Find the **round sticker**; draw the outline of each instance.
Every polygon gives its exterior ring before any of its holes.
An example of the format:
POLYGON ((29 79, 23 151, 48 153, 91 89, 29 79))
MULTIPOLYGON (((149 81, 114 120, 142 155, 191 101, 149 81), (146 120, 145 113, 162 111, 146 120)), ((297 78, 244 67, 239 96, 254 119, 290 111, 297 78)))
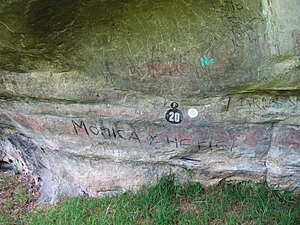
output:
POLYGON ((166 114, 165 115, 166 120, 171 123, 173 124, 177 124, 181 123, 183 119, 183 115, 181 111, 178 109, 177 109, 179 105, 177 104, 179 103, 173 102, 171 104, 171 108, 173 109, 168 110, 166 114))
POLYGON ((198 110, 194 108, 192 108, 188 110, 188 114, 190 118, 194 118, 198 116, 198 110))

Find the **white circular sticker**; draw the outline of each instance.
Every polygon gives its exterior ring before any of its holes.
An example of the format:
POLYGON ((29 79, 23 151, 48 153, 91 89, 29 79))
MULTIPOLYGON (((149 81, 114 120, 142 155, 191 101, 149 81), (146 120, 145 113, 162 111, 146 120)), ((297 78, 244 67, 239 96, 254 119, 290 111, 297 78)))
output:
POLYGON ((194 108, 192 108, 188 110, 188 114, 190 118, 194 118, 198 116, 198 110, 194 108))

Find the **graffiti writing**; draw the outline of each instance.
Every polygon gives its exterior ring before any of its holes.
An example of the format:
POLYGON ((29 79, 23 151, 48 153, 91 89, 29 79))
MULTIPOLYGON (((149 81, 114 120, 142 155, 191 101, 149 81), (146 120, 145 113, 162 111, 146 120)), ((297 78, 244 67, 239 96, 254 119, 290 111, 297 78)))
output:
POLYGON ((183 74, 188 72, 187 65, 187 64, 178 65, 176 64, 171 65, 167 64, 157 64, 149 63, 148 65, 147 63, 148 73, 151 77, 157 78, 163 76, 182 76, 183 74))
MULTIPOLYGON (((186 75, 191 72, 190 71, 194 69, 199 75, 203 75, 208 73, 208 69, 202 68, 205 66, 200 66, 195 63, 195 64, 186 63, 174 64, 164 64, 154 63, 151 63, 147 64, 147 65, 149 77, 158 78, 164 76, 182 76, 186 75)), ((215 62, 211 59, 210 64, 212 64, 215 62)), ((206 61, 203 61, 204 65, 206 65, 206 61)))
POLYGON ((205 54, 203 58, 201 56, 200 58, 200 62, 202 67, 203 67, 215 64, 214 59, 212 58, 208 59, 208 58, 205 54))
POLYGON ((100 127, 94 126, 86 126, 86 124, 82 121, 79 122, 81 123, 78 123, 73 120, 72 121, 72 125, 73 123, 74 130, 77 135, 80 133, 87 134, 85 135, 89 136, 92 134, 95 136, 101 135, 104 139, 108 139, 111 138, 115 139, 132 140, 138 141, 140 144, 141 142, 136 132, 135 131, 131 131, 130 133, 126 135, 124 130, 115 128, 109 128, 101 126, 100 127))
POLYGON ((288 23, 294 25, 300 25, 300 20, 296 19, 293 19, 291 18, 287 20, 288 23))
POLYGON ((201 140, 201 138, 197 138, 187 135, 180 135, 156 133, 152 133, 140 135, 136 130, 130 130, 130 131, 113 127, 108 128, 103 126, 89 126, 83 121, 77 122, 72 119, 73 128, 76 135, 83 135, 89 137, 94 137, 98 136, 104 139, 116 140, 122 141, 133 142, 142 145, 151 146, 149 147, 159 148, 163 146, 169 146, 175 148, 191 148, 203 151, 216 150, 221 150, 228 149, 233 146, 233 143, 227 143, 222 140, 213 140, 209 139, 205 140, 201 140))
POLYGON ((249 97, 245 98, 240 98, 240 106, 255 107, 260 108, 258 109, 263 109, 271 107, 277 108, 281 108, 283 105, 281 101, 280 101, 278 97, 267 98, 263 97, 249 97))
POLYGON ((298 31, 294 30, 292 34, 293 36, 295 48, 296 54, 300 54, 300 31, 298 31))

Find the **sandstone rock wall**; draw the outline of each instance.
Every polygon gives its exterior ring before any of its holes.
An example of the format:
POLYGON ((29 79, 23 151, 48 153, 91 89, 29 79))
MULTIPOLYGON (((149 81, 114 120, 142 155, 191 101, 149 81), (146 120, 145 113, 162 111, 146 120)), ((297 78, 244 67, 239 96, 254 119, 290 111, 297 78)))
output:
POLYGON ((234 0, 194 1, 190 0, 160 1, 122 1, 66 0, 58 2, 35 0, 14 0, 0 3, 0 76, 0 155, 3 160, 11 162, 34 178, 41 186, 42 194, 41 201, 54 201, 57 194, 100 196, 118 193, 152 183, 163 173, 175 172, 179 181, 192 180, 207 186, 226 180, 237 181, 243 180, 264 181, 279 188, 300 189, 300 119, 299 32, 297 23, 300 19, 298 0, 285 1, 284 5, 276 1, 242 1, 234 0), (184 120, 177 124, 168 123, 164 115, 170 108, 171 102, 177 102, 184 120))

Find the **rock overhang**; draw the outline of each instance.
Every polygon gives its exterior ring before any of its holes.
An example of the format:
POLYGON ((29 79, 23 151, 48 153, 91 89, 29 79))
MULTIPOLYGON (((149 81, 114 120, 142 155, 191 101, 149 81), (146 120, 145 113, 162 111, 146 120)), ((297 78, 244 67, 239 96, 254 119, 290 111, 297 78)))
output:
POLYGON ((1 149, 19 168, 29 174, 40 184, 44 194, 41 201, 52 201, 59 192, 71 195, 81 195, 100 196, 125 191, 154 181, 158 175, 172 171, 182 180, 192 179, 205 186, 217 183, 222 180, 265 180, 271 185, 293 189, 299 188, 299 104, 299 59, 297 27, 294 22, 286 25, 286 21, 296 21, 299 8, 294 0, 289 0, 285 7, 274 1, 266 2, 257 0, 244 3, 235 0, 221 1, 163 1, 69 1, 51 2, 18 0, 13 2, 3 1, 0 5, 0 29, 3 34, 0 44, 1 70, 0 89, 1 149), (183 120, 176 124, 169 123, 164 117, 173 101, 179 103, 178 109, 182 112, 183 120), (294 11, 289 14, 282 14, 286 6, 294 6, 294 11), (198 111, 194 118, 188 113, 191 108, 198 111), (288 34, 284 38, 276 28, 288 34))

